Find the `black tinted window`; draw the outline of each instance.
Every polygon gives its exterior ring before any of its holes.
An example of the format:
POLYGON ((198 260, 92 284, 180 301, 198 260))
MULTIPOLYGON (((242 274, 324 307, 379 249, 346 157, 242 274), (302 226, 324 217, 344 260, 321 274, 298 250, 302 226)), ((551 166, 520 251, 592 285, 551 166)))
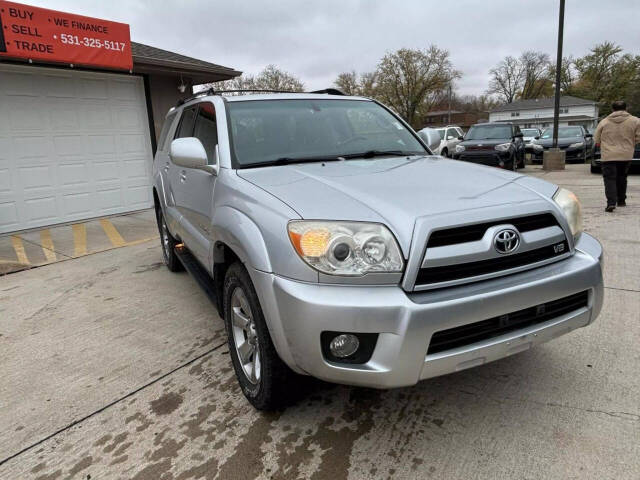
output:
POLYGON ((158 150, 166 150, 168 147, 167 136, 170 128, 175 118, 176 114, 175 112, 166 117, 158 141, 158 150))
POLYGON ((466 135, 465 140, 475 140, 498 139, 507 139, 512 137, 512 127, 508 125, 480 125, 478 126, 472 126, 466 135))
POLYGON ((203 145, 207 154, 208 161, 209 165, 215 163, 215 147, 218 142, 216 119, 214 105, 208 102, 200 104, 195 123, 195 130, 193 136, 199 139, 203 145))
POLYGON ((197 105, 184 109, 180 124, 180 125, 176 133, 175 138, 180 138, 189 137, 193 136, 193 132, 195 120, 197 105))

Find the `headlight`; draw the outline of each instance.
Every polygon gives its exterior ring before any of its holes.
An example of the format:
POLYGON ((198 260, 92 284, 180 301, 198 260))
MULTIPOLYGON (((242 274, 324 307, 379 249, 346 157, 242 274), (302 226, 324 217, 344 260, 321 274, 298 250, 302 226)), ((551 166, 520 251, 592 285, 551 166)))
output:
POLYGON ((582 222, 582 218, 581 205, 576 195, 572 192, 560 187, 553 197, 553 199, 561 208, 568 222, 571 231, 576 241, 580 235, 583 227, 582 222))
POLYGON ((584 142, 575 142, 577 143, 570 144, 569 147, 570 148, 579 148, 584 146, 584 142))
POLYGON ((296 251, 307 264, 323 273, 332 275, 353 276, 360 276, 370 272, 402 272, 404 263, 399 247, 392 233, 384 225, 373 223, 329 221, 291 221, 288 225, 288 231, 290 239, 296 251))
POLYGON ((504 144, 499 144, 494 147, 497 151, 505 152, 509 150, 511 146, 511 144, 509 143, 502 143, 504 144))
POLYGON ((456 153, 460 153, 464 151, 465 151, 465 147, 462 145, 456 145, 455 150, 456 153))

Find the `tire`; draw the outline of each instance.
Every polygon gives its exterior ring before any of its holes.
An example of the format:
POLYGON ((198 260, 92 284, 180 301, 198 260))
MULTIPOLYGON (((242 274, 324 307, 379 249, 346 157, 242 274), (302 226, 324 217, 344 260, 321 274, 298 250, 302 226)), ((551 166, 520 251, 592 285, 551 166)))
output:
POLYGON ((440 155, 444 157, 448 157, 449 156, 448 154, 448 150, 449 149, 445 148, 441 151, 440 155))
POLYGON ((224 311, 224 320, 227 333, 229 350, 236 376, 245 397, 258 410, 276 410, 285 407, 294 397, 295 387, 292 381, 295 375, 278 356, 270 336, 257 295, 247 271, 242 264, 237 262, 230 266, 225 275, 223 291, 224 311), (243 360, 240 352, 243 352, 243 360))
POLYGON ((175 247, 178 242, 175 239, 170 233, 166 224, 162 210, 158 207, 157 214, 157 221, 160 234, 160 239, 164 262, 168 269, 173 272, 178 272, 183 270, 184 268, 177 256, 174 250, 175 247))

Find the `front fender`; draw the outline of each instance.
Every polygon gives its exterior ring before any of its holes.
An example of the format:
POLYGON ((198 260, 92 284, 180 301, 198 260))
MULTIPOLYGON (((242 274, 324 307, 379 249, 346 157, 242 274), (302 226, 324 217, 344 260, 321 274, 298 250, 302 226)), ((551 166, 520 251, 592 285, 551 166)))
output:
POLYGON ((253 269, 269 273, 273 271, 268 251, 261 232, 257 225, 245 214, 231 207, 224 207, 216 208, 212 222, 212 236, 214 240, 211 246, 211 258, 215 258, 213 249, 218 242, 222 242, 232 249, 242 262, 253 269))

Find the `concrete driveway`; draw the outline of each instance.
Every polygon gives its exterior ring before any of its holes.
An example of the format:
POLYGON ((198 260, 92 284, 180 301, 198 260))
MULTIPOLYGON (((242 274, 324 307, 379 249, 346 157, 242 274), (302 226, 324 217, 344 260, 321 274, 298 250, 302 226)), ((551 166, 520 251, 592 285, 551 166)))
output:
POLYGON ((366 478, 565 479, 640 479, 640 177, 631 176, 629 206, 605 217, 601 178, 589 174, 586 166, 571 166, 567 171, 546 174, 533 167, 528 172, 572 188, 584 202, 586 228, 604 243, 606 254, 606 302, 599 322, 532 350, 488 365, 423 382, 414 387, 389 391, 377 391, 314 383, 298 404, 281 413, 266 414, 253 411, 237 387, 226 345, 222 322, 203 293, 187 274, 171 274, 164 266, 156 240, 0 277, 0 479, 147 479, 151 480, 218 479, 362 479, 366 478))

